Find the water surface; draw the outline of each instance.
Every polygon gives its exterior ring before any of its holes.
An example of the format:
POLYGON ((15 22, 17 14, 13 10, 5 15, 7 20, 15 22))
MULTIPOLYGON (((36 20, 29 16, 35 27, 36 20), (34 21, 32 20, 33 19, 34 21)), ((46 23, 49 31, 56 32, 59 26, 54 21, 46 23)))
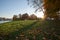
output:
POLYGON ((0 21, 0 25, 2 23, 10 22, 11 21, 0 21))

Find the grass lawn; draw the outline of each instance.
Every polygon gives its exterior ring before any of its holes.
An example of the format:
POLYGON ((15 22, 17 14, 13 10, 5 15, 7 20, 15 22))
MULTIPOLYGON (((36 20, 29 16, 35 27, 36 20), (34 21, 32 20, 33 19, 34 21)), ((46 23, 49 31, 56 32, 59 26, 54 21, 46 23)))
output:
POLYGON ((59 30, 60 32, 60 22, 59 21, 55 22, 57 21, 45 21, 39 20, 41 21, 33 20, 26 20, 24 21, 14 21, 1 24, 0 25, 0 39, 3 40, 50 40, 48 39, 55 40, 59 40, 60 34, 59 30), (57 23, 58 23, 58 24, 57 25, 57 23), (58 33, 57 34, 57 32, 58 32, 58 33))

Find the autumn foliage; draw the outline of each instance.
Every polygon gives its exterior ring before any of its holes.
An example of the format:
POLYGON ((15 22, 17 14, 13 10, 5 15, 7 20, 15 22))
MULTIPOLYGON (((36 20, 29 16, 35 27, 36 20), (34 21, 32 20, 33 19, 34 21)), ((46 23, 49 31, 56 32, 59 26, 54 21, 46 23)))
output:
POLYGON ((48 17, 58 19, 59 17, 60 5, 60 0, 44 0, 43 3, 44 1, 44 6, 43 6, 45 11, 45 15, 48 17))

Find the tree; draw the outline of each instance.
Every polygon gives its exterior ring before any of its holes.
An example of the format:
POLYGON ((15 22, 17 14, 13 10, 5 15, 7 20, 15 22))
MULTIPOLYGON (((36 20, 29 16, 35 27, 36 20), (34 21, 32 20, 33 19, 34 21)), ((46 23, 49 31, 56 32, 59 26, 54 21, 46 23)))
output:
POLYGON ((22 15, 22 20, 27 20, 29 17, 30 16, 26 13, 22 15))
POLYGON ((59 18, 58 12, 60 11, 60 7, 59 3, 60 5, 60 0, 44 0, 44 3, 45 15, 47 15, 47 17, 51 17, 57 19, 59 18))
POLYGON ((14 15, 13 18, 13 20, 17 20, 17 15, 14 15))
POLYGON ((22 15, 20 13, 19 15, 19 20, 21 20, 22 19, 22 15))
MULTIPOLYGON (((49 17, 49 18, 54 18, 55 20, 54 21, 50 20, 47 28, 45 27, 46 29, 45 29, 45 34, 47 34, 47 35, 45 35, 45 38, 47 36, 48 39, 47 40, 51 39, 50 40, 58 40, 59 39, 60 40, 60 32, 59 31, 60 31, 60 21, 59 18, 60 18, 60 0, 28 0, 30 4, 32 2, 32 4, 33 4, 34 8, 36 8, 36 10, 38 11, 38 10, 42 10, 43 11, 44 8, 44 15, 45 15, 45 19, 49 17), (47 36, 47 35, 51 35, 51 36, 47 36), (49 39, 48 37, 50 37, 49 39), (57 39, 54 39, 57 38, 57 39), (50 23, 50 22, 52 22, 50 23), (53 25, 52 25, 53 24, 53 25), (47 30, 46 29, 47 29, 47 30), (49 30, 49 31, 48 30, 49 30), (47 31, 48 31, 48 32, 47 31), (59 36, 58 35, 59 35, 59 36)), ((42 28, 43 29, 43 28, 42 28)), ((44 31, 43 32, 44 32, 44 31)))
POLYGON ((37 9, 35 10, 38 11, 39 10, 44 12, 46 18, 48 17, 52 18, 59 19, 59 15, 60 13, 57 13, 60 11, 60 7, 59 3, 60 5, 60 0, 28 0, 29 3, 33 2, 32 3, 33 7, 37 9), (43 10, 44 8, 44 11, 43 10))
POLYGON ((30 4, 32 1, 33 8, 37 9, 34 11, 38 11, 38 10, 42 11, 41 8, 42 10, 43 0, 28 0, 28 4, 30 4))
POLYGON ((31 21, 32 20, 36 20, 37 18, 37 16, 33 14, 31 15, 30 16, 31 21))

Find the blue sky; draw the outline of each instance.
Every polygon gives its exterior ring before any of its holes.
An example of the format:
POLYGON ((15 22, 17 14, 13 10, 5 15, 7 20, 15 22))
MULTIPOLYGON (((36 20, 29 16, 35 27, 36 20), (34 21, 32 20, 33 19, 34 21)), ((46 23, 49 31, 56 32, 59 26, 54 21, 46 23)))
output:
POLYGON ((34 12, 34 8, 30 7, 27 3, 28 3, 27 0, 0 0, 0 17, 12 18, 14 16, 12 15, 17 15, 21 13, 21 14, 26 13, 32 14, 34 12))

